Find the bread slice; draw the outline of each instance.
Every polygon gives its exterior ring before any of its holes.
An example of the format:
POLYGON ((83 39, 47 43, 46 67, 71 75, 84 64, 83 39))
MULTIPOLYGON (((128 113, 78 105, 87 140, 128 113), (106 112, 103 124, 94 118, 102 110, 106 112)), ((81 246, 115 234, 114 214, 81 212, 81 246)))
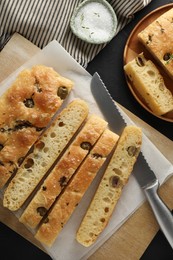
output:
POLYGON ((40 138, 34 145, 33 152, 26 157, 14 178, 12 180, 5 191, 3 201, 3 205, 9 209, 13 211, 18 210, 29 196, 57 158, 86 118, 88 115, 88 105, 82 100, 78 100, 76 99, 67 106, 58 116, 53 122, 50 127, 46 130, 40 138))
POLYGON ((122 190, 127 182, 132 171, 135 162, 139 153, 142 141, 142 134, 141 129, 135 126, 127 126, 121 135, 114 153, 106 170, 98 187, 98 188, 77 232, 76 238, 79 243, 86 247, 92 245, 96 240, 99 235, 104 229, 108 223, 110 218, 117 203, 122 193, 122 190))
POLYGON ((35 236, 38 240, 46 245, 51 246, 54 242, 59 233, 62 229, 65 224, 68 220, 85 193, 92 181, 110 153, 115 145, 118 138, 116 134, 107 129, 104 132, 82 164, 79 169, 74 176, 69 184, 66 188, 64 192, 56 202, 45 220, 39 228, 35 236))
POLYGON ((95 115, 91 115, 85 124, 72 143, 58 162, 55 167, 45 180, 41 187, 36 194, 32 200, 29 204, 20 218, 20 221, 31 228, 35 228, 49 209, 57 197, 60 193, 66 186, 68 182, 77 169, 89 152, 95 143, 107 126, 107 122, 101 118, 95 115))
POLYGON ((145 28, 138 34, 138 38, 139 40, 147 49, 159 63, 168 74, 173 78, 173 44, 172 46, 173 38, 173 29, 172 22, 173 12, 173 8, 171 8, 171 9, 160 16, 158 18, 145 28))
POLYGON ((40 135, 43 130, 48 124, 53 116, 59 108, 66 97, 73 87, 73 82, 63 77, 56 72, 52 68, 40 65, 36 65, 30 69, 26 69, 21 72, 13 83, 5 93, 0 97, 0 188, 2 188, 15 172, 30 148, 40 135))
POLYGON ((147 60, 144 56, 142 52, 134 59, 124 66, 125 73, 126 73, 130 81, 145 101, 150 109, 157 115, 162 115, 173 110, 173 96, 171 92, 166 86, 163 78, 159 71, 155 65, 151 60, 147 60))

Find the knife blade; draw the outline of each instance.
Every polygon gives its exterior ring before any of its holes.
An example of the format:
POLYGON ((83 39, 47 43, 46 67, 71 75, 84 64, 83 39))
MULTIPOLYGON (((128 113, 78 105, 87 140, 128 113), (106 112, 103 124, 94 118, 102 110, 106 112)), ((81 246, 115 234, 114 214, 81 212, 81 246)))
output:
MULTIPOLYGON (((138 183, 143 190, 146 197, 152 209, 160 228, 164 234, 168 241, 171 247, 173 248, 173 217, 171 212, 169 209, 159 196, 158 194, 159 182, 155 174, 151 169, 141 151, 136 162, 134 168, 133 173, 138 183)), ((103 115, 108 122, 110 129, 116 133, 120 135, 127 124, 116 104, 113 100, 107 89, 105 85, 101 79, 97 71, 93 76, 91 82, 91 91, 103 115)))

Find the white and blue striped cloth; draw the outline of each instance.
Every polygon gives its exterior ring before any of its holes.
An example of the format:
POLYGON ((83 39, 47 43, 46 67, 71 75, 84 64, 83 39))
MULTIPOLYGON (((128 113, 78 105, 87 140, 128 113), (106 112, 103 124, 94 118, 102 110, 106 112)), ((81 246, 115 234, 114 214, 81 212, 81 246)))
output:
MULTIPOLYGON (((74 8, 77 7, 81 0, 0 0, 0 51, 15 32, 19 33, 34 44, 41 48, 42 48, 55 38, 82 66, 86 67, 89 61, 93 59, 106 44, 96 45, 87 43, 77 38, 71 31, 69 24, 74 8)), ((118 19, 118 24, 117 33, 132 19, 134 14, 146 6, 152 0, 109 0, 108 2, 111 4, 115 11, 118 19)))

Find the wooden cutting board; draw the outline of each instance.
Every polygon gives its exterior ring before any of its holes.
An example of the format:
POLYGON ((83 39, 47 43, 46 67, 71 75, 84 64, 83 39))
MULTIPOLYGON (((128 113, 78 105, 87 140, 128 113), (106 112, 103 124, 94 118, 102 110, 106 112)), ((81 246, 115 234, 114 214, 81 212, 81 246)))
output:
MULTIPOLYGON (((139 259, 155 235, 159 228, 156 222, 152 212, 147 202, 146 202, 120 227, 118 231, 101 246, 89 259, 92 260, 110 260, 114 259, 119 260, 125 259, 132 260, 139 259)), ((10 41, 6 45, 0 54, 0 82, 10 75, 10 74, 34 55, 40 51, 40 49, 18 34, 14 34, 10 41)), ((128 115, 138 126, 142 127, 143 131, 146 135, 164 155, 169 161, 173 163, 173 142, 169 139, 150 126, 130 112, 123 107, 122 108, 128 115)), ((37 246, 43 250, 42 246, 34 239, 32 235, 18 220, 15 216, 2 206, 2 201, 0 201, 0 221, 2 222, 37 246)), ((160 188, 159 192, 161 197, 166 203, 169 208, 173 209, 172 191, 173 193, 173 176, 160 188)))

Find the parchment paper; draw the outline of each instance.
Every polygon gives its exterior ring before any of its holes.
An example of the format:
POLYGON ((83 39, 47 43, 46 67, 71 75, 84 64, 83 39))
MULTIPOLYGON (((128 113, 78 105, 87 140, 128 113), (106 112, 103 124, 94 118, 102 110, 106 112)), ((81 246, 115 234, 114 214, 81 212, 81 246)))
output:
MULTIPOLYGON (((86 259, 104 243, 131 215, 143 202, 145 199, 143 193, 132 174, 127 185, 125 187, 122 195, 119 201, 108 225, 104 231, 93 246, 86 248, 79 244, 75 239, 75 235, 83 216, 84 215, 92 197, 104 171, 105 165, 104 166, 95 179, 84 196, 80 203, 67 223, 51 248, 46 247, 43 245, 50 256, 56 260, 73 260, 86 259)), ((72 58, 61 46, 58 42, 54 41, 49 44, 41 51, 33 57, 30 61, 26 63, 11 75, 1 84, 0 91, 0 95, 8 88, 17 75, 22 69, 30 67, 36 64, 43 64, 52 67, 63 76, 67 77, 74 81, 75 85, 72 92, 64 105, 65 105, 75 98, 80 98, 85 100, 89 104, 90 112, 102 116, 102 114, 97 105, 91 93, 90 88, 91 75, 72 58)), ((146 158, 151 168, 157 176, 161 185, 173 172, 173 166, 160 152, 148 139, 144 134, 143 139, 142 151, 146 158)), ((125 113, 121 111, 125 118, 128 124, 134 124, 125 113)), ((15 214, 19 216, 21 212, 15 214)), ((1 191, 1 198, 3 196, 1 191)))

